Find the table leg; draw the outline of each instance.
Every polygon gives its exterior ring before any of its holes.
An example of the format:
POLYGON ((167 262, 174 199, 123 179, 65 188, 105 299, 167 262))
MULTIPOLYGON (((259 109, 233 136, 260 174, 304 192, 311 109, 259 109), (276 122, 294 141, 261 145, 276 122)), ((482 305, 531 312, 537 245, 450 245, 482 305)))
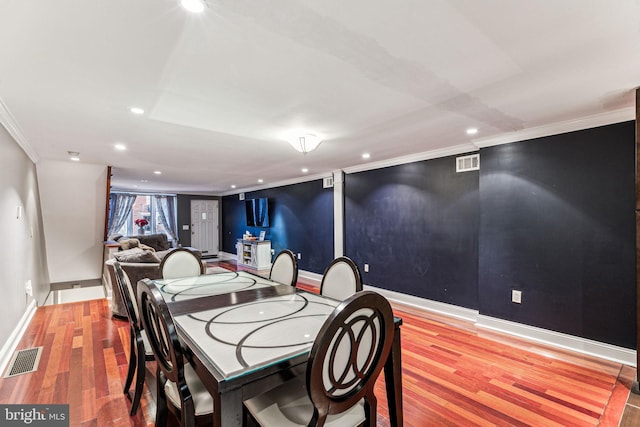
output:
POLYGON ((229 427, 236 426, 241 427, 243 424, 243 408, 242 389, 237 389, 229 391, 220 394, 220 405, 218 408, 214 408, 214 412, 218 411, 220 415, 220 422, 221 427, 229 427))
POLYGON ((389 411, 390 427, 403 427, 403 410, 402 387, 401 347, 400 327, 396 327, 394 331, 394 336, 391 350, 388 358, 385 364, 384 369, 387 399, 389 411))

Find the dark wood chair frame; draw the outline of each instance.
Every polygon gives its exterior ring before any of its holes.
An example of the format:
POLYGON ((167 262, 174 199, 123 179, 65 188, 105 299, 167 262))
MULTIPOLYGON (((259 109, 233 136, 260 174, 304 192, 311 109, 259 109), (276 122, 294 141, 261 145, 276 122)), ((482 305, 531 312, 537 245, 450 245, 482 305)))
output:
POLYGON ((352 269, 356 282, 356 287, 355 292, 359 292, 363 290, 362 277, 360 271, 358 267, 353 260, 346 256, 342 256, 335 259, 328 265, 323 274, 320 287, 320 294, 323 295, 323 289, 325 282, 325 278, 327 277, 327 273, 337 264, 343 263, 348 265, 352 269))
POLYGON ((135 415, 139 407, 145 379, 145 366, 146 362, 155 360, 154 356, 146 353, 143 337, 142 326, 136 314, 134 306, 136 302, 131 300, 131 295, 133 295, 133 290, 129 290, 130 285, 125 277, 125 273, 119 263, 115 260, 114 265, 115 276, 118 290, 121 294, 129 320, 130 326, 130 349, 128 370, 123 392, 131 399, 132 403, 130 413, 131 416, 135 415), (135 375, 136 379, 133 396, 130 391, 130 389, 135 375))
POLYGON ((294 253, 291 250, 285 249, 278 253, 273 262, 269 276, 270 281, 271 279, 273 269, 273 265, 275 265, 277 260, 281 257, 289 257, 293 264, 293 268, 294 272, 292 280, 290 285, 295 287, 297 283, 298 275, 298 265, 296 257, 294 253))
POLYGON ((186 252, 193 256, 196 259, 200 266, 200 274, 205 274, 206 269, 202 261, 198 257, 195 253, 188 249, 184 248, 175 248, 166 255, 165 256, 160 263, 159 268, 161 278, 164 277, 163 272, 164 266, 168 259, 173 255, 175 255, 175 253, 186 252))
MULTIPOLYGON (((322 427, 325 423, 328 415, 341 413, 357 404, 363 397, 365 401, 365 426, 376 426, 377 416, 377 400, 374 393, 375 382, 384 366, 390 352, 394 337, 394 316, 389 302, 379 294, 369 291, 363 291, 355 294, 344 301, 335 309, 322 326, 312 347, 307 364, 306 377, 307 392, 314 406, 313 416, 306 426, 313 427, 322 427), (355 336, 351 324, 364 321, 370 326, 375 318, 380 322, 378 342, 377 346, 372 346, 363 370, 357 370, 356 357, 352 350, 349 367, 356 369, 358 376, 346 381, 344 375, 340 378, 331 378, 331 387, 328 391, 324 383, 323 366, 327 357, 332 364, 336 357, 335 337, 350 339, 352 347, 357 349, 357 341, 360 336, 355 336), (358 315, 351 318, 360 309, 369 309, 373 312, 371 316, 358 315), (335 391, 343 391, 349 389, 345 394, 336 394, 335 391)), ((244 415, 246 425, 253 425, 257 424, 245 406, 244 415)), ((365 332, 366 328, 359 333, 365 332)))
POLYGON ((148 281, 142 281, 138 283, 137 296, 140 308, 140 316, 155 356, 157 367, 157 393, 156 426, 162 427, 166 426, 168 411, 175 415, 181 426, 209 425, 213 424, 213 416, 209 414, 196 417, 193 398, 184 378, 184 355, 181 343, 178 337, 175 325, 166 303, 159 290, 154 284, 148 281), (167 380, 175 382, 180 396, 181 404, 179 409, 168 401, 164 389, 167 380))

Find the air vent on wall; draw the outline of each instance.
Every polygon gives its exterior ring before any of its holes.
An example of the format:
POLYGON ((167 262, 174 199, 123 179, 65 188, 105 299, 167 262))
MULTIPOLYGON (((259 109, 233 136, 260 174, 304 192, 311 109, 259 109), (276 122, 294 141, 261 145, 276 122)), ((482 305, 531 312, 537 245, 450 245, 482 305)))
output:
POLYGON ((475 170, 479 170, 479 154, 470 155, 456 158, 456 172, 465 172, 475 170))
POLYGON ((325 177, 323 180, 323 188, 332 188, 334 185, 334 181, 333 177, 325 177))

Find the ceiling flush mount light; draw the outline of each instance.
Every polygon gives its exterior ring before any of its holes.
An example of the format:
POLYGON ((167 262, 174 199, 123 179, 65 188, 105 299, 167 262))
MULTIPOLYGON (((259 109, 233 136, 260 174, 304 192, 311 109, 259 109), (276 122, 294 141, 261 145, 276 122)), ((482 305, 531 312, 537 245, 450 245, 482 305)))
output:
POLYGON ((466 130, 466 134, 469 135, 474 135, 478 133, 478 129, 476 128, 469 128, 466 130))
POLYGON ((180 3, 183 8, 190 12, 195 13, 200 13, 204 11, 205 7, 205 1, 203 0, 181 0, 180 3))
POLYGON ((300 135, 295 135, 288 138, 287 140, 296 150, 305 154, 316 149, 322 141, 321 138, 313 134, 304 134, 300 135))
POLYGON ((79 152, 72 151, 68 151, 69 160, 76 161, 80 161, 79 152))
POLYGON ((145 110, 139 107, 135 107, 135 106, 129 109, 131 113, 138 115, 140 115, 144 114, 145 110))

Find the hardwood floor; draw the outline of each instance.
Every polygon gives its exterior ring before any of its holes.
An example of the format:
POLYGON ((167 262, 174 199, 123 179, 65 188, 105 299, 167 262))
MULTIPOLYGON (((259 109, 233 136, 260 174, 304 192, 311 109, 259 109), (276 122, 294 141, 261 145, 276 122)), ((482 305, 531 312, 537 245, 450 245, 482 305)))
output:
MULTIPOLYGON (((403 318, 402 338, 404 418, 406 426, 573 426, 639 426, 640 397, 633 395, 627 400, 636 369, 624 365, 542 346, 530 342, 476 329, 472 324, 402 306, 394 305, 394 312, 403 318)), ((127 366, 129 331, 127 321, 112 319, 107 300, 99 300, 39 307, 18 349, 43 345, 44 349, 37 372, 0 380, 0 403, 70 403, 70 426, 153 426, 155 404, 149 391, 145 389, 140 410, 134 418, 128 415, 129 401, 122 392, 127 366)), ((379 413, 378 426, 389 426, 384 385, 382 376, 376 386, 379 413)), ((236 269, 234 264, 220 264, 226 267, 236 269)))

